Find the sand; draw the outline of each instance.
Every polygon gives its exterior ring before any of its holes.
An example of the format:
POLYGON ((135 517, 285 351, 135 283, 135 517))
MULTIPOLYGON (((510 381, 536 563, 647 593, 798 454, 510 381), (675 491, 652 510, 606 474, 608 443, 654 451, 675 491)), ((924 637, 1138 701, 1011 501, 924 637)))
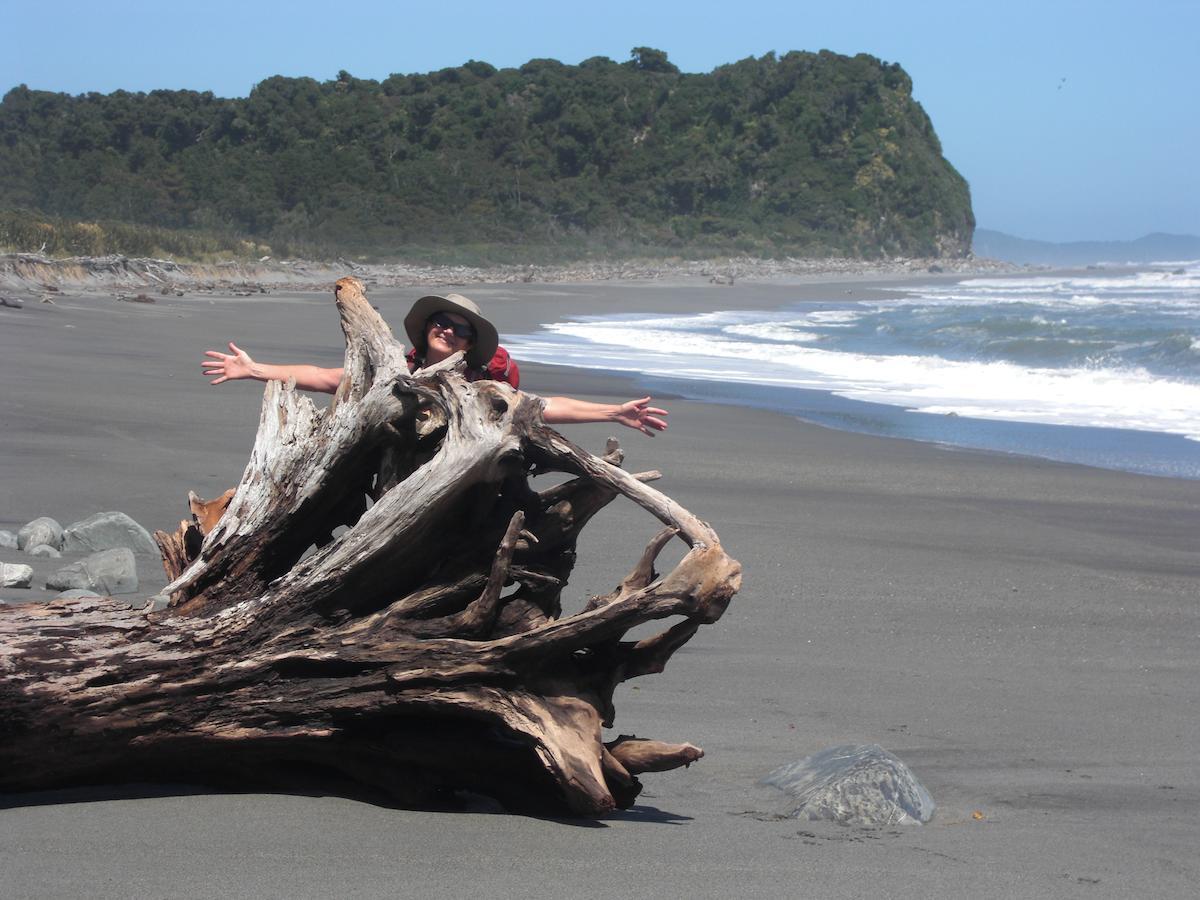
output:
MULTIPOLYGON (((719 624, 703 629, 661 675, 626 684, 617 695, 616 731, 700 744, 708 755, 690 769, 647 777, 636 808, 594 824, 531 818, 486 808, 454 813, 397 810, 336 797, 215 793, 187 787, 107 787, 0 797, 0 896, 666 896, 1192 897, 1200 883, 1200 482, 1162 479, 832 431, 764 412, 671 400, 671 431, 653 440, 622 430, 630 469, 663 469, 662 489, 713 524, 746 571, 745 586, 719 624), (939 805, 930 825, 869 829, 771 819, 753 783, 776 766, 844 742, 877 742, 908 763, 939 805)), ((253 437, 261 392, 252 384, 209 387, 199 373, 200 350, 234 338, 261 359, 338 363, 340 335, 328 296, 276 294, 265 298, 164 298, 152 305, 118 303, 106 296, 78 296, 0 313, 0 529, 48 514, 65 523, 101 510, 120 508, 150 528, 172 528, 184 514, 188 488, 210 497, 237 481, 253 437)), ((505 334, 574 312, 758 307, 895 287, 844 281, 720 287, 703 284, 509 286, 471 289, 505 334)), ((657 525, 628 504, 608 509, 587 529, 567 600, 610 589, 657 525)), ((635 396, 637 387, 621 378, 527 364, 522 386, 540 393, 615 399, 635 396)), ((394 325, 420 290, 372 294, 394 325)), ((597 450, 612 428, 590 424, 563 429, 580 444, 597 450)), ((142 564, 143 588, 152 593, 163 580, 142 564)))

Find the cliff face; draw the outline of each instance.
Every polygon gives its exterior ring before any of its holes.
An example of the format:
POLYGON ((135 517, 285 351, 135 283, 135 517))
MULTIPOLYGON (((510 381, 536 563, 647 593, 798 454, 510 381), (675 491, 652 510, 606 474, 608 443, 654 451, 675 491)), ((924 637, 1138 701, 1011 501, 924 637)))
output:
POLYGON ((331 82, 276 77, 260 83, 245 100, 169 91, 72 97, 15 88, 0 102, 0 206, 30 208, 58 215, 237 233, 274 246, 369 251, 470 243, 522 247, 557 244, 595 252, 648 247, 861 255, 962 255, 969 251, 974 223, 967 184, 942 155, 940 144, 902 69, 870 57, 798 52, 747 59, 700 75, 679 73, 662 52, 639 47, 625 64, 598 57, 573 67, 542 59, 505 71, 477 61, 438 72, 365 82, 344 72, 331 82))

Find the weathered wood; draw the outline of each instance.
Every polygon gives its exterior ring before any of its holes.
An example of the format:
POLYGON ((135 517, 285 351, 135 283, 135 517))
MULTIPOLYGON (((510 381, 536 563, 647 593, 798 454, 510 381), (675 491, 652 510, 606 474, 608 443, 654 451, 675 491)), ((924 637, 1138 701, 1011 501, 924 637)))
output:
POLYGON ((212 530, 223 515, 235 493, 234 489, 229 489, 217 498, 206 502, 193 492, 189 491, 189 504, 192 514, 192 521, 182 520, 175 533, 159 531, 154 532, 154 539, 159 548, 168 580, 174 580, 180 576, 199 554, 204 537, 212 530))
POLYGON ((241 482, 231 494, 208 503, 191 494, 192 519, 174 535, 158 534, 170 581, 171 607, 142 615, 108 599, 86 598, 0 609, 0 790, 36 788, 101 779, 168 777, 256 784, 324 772, 401 802, 425 802, 440 792, 464 789, 489 792, 512 804, 560 806, 590 816, 632 803, 641 788, 636 775, 690 764, 703 754, 691 745, 602 736, 614 720, 613 691, 624 680, 657 672, 700 626, 718 620, 740 583, 740 566, 726 555, 712 528, 644 482, 658 473, 626 474, 615 441, 597 458, 543 424, 541 400, 500 383, 464 381, 460 356, 410 375, 400 348, 354 278, 339 280, 335 295, 347 344, 345 375, 331 406, 320 411, 291 385, 267 385, 257 438, 241 482), (633 500, 664 525, 615 590, 564 616, 560 599, 574 564, 576 539, 593 515, 619 495, 633 500), (678 564, 663 576, 654 569, 659 553, 676 537, 689 548, 678 564), (624 640, 628 630, 652 619, 683 617, 653 638, 624 640), (537 492, 529 479, 545 472, 568 473, 570 480, 537 492))

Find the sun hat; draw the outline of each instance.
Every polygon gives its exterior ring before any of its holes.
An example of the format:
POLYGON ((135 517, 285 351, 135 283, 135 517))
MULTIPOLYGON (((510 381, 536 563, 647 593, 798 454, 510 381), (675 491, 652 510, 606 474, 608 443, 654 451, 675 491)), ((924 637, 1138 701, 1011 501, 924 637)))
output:
POLYGON ((468 365, 476 368, 486 366, 497 350, 499 340, 497 330, 482 314, 478 306, 467 297, 454 293, 443 296, 427 295, 416 301, 404 319, 404 328, 412 345, 420 354, 426 351, 426 323, 430 316, 438 312, 456 313, 469 321, 475 331, 475 338, 472 346, 465 354, 468 365))

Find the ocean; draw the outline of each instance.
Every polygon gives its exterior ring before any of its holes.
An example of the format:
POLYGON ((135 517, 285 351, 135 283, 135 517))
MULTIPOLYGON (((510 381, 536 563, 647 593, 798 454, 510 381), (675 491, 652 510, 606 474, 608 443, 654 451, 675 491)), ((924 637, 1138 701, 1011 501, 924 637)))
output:
POLYGON ((906 285, 901 298, 874 300, 845 295, 834 285, 828 299, 765 310, 720 311, 683 315, 584 316, 547 324, 538 334, 505 336, 505 344, 517 359, 636 374, 647 391, 766 408, 841 429, 1034 456, 1160 476, 1200 479, 1200 261, 1162 263, 1142 270, 1098 269, 1071 276, 1039 275, 969 278, 960 282, 906 285))

